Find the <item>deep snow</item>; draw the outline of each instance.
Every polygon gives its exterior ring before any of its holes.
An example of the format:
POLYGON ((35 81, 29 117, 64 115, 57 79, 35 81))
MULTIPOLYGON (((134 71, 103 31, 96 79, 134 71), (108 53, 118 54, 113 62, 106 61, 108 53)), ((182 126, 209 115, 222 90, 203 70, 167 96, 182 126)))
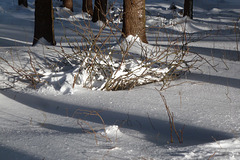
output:
MULTIPOLYGON (((77 159, 220 159, 240 159, 240 84, 239 51, 236 46, 240 44, 235 38, 240 35, 239 28, 234 30, 235 24, 239 27, 240 5, 239 0, 215 0, 209 1, 205 0, 197 1, 194 6, 194 21, 184 18, 168 9, 173 0, 164 0, 160 1, 148 0, 146 4, 147 24, 148 28, 147 35, 150 46, 156 45, 155 38, 159 37, 158 45, 165 47, 170 44, 168 40, 181 36, 185 25, 187 33, 192 33, 191 39, 195 41, 189 44, 192 55, 198 54, 208 60, 214 69, 204 60, 195 64, 196 69, 192 69, 190 73, 183 74, 180 79, 174 80, 167 89, 161 92, 166 98, 168 106, 174 114, 174 121, 177 129, 183 129, 183 144, 179 144, 177 138, 174 133, 174 144, 170 144, 170 134, 168 118, 162 99, 157 90, 161 88, 161 82, 137 87, 129 91, 93 91, 77 85, 73 90, 67 80, 69 76, 72 81, 69 70, 54 77, 46 77, 56 82, 44 85, 35 90, 27 86, 25 82, 17 81, 16 77, 9 77, 1 71, 0 80, 0 159, 77 159), (151 26, 164 27, 158 31, 151 26), (14 81, 14 88, 11 87, 14 81)), ((29 0, 29 9, 17 5, 17 0, 1 0, 0 5, 0 56, 10 61, 14 56, 18 55, 22 65, 29 64, 29 52, 36 56, 39 63, 44 63, 45 58, 52 59, 57 59, 57 55, 52 49, 48 49, 43 45, 31 46, 33 36, 34 18, 34 6, 33 0, 29 0)), ((55 31, 58 50, 60 39, 64 35, 61 22, 67 25, 71 17, 55 18, 55 31)), ((81 1, 75 1, 74 15, 80 22, 88 18, 81 13, 81 1)), ((56 14, 64 15, 64 9, 55 8, 56 14)), ((183 2, 175 1, 179 11, 183 6, 183 2)), ((99 24, 92 24, 93 30, 97 33, 99 24)), ((0 65, 9 69, 9 67, 1 60, 0 65)), ((75 37, 74 33, 68 32, 68 37, 75 37)), ((64 44, 66 51, 71 51, 65 42, 64 44)), ((117 1, 116 6, 120 7, 121 1, 117 1)), ((136 48, 131 52, 139 52, 136 48)), ((53 3, 56 7, 59 2, 53 3)), ((46 75, 50 73, 47 69, 46 75)))

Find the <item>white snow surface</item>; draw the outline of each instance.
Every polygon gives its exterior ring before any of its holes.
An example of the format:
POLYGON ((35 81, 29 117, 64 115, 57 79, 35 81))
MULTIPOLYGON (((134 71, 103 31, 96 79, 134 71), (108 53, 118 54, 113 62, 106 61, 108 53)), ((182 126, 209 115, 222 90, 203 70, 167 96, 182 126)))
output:
MULTIPOLYGON (((183 129, 183 143, 179 144, 175 133, 173 133, 174 143, 170 143, 170 132, 169 121, 163 101, 158 91, 161 87, 161 83, 150 84, 136 87, 132 90, 114 91, 96 91, 84 88, 80 84, 72 88, 74 72, 79 66, 72 66, 58 72, 51 72, 46 67, 44 77, 49 83, 42 84, 35 90, 26 83, 4 73, 6 71, 1 68, 0 83, 0 160, 46 160, 113 159, 167 159, 181 160, 204 159, 228 159, 235 160, 240 159, 240 75, 239 29, 240 5, 239 0, 203 0, 194 2, 194 20, 183 17, 174 11, 168 9, 174 1, 177 7, 177 11, 183 9, 183 1, 164 0, 160 1, 150 0, 146 3, 146 17, 147 35, 149 44, 144 44, 148 48, 158 45, 165 47, 169 45, 169 40, 174 39, 185 32, 191 33, 193 42, 189 44, 191 53, 199 55, 208 61, 211 65, 203 61, 196 63, 198 69, 192 69, 190 73, 183 74, 180 79, 174 80, 167 89, 161 92, 165 97, 169 108, 174 115, 176 130, 183 129), (157 26, 163 29, 158 30, 152 29, 151 26, 157 26), (157 44, 155 38, 159 40, 157 44)), ((70 15, 64 14, 65 9, 60 7, 60 2, 54 0, 55 14, 55 32, 57 47, 47 46, 40 43, 35 46, 31 46, 34 28, 34 0, 28 0, 29 8, 17 5, 17 0, 0 0, 0 56, 10 62, 14 58, 14 64, 27 68, 30 62, 28 53, 32 53, 39 63, 44 63, 46 59, 57 60, 56 50, 60 50, 60 42, 65 33, 63 33, 62 22, 66 25, 75 18, 80 22, 89 19, 88 15, 81 13, 81 1, 74 0, 74 12, 70 15)), ((94 32, 98 33, 99 25, 90 22, 94 32)), ((72 52, 66 42, 61 44, 66 52, 72 52)), ((138 49, 134 44, 130 51, 134 54, 140 54, 138 49)), ((116 12, 121 11, 121 0, 113 4, 117 6, 116 12)), ((10 70, 9 66, 0 59, 0 66, 10 70)), ((67 31, 68 37, 76 37, 75 33, 67 31)), ((109 28, 105 27, 105 32, 109 32, 109 28)), ((115 23, 122 23, 119 19, 115 23)), ((115 43, 111 46, 117 48, 115 43)), ((95 85, 100 87, 102 83, 95 85)))

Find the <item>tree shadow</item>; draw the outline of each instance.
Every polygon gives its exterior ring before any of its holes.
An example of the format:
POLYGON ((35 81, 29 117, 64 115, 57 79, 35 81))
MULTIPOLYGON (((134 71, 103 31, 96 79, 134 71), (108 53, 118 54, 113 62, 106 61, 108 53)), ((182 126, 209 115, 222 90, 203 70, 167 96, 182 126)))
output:
POLYGON ((190 73, 189 75, 188 73, 187 79, 199 81, 215 84, 231 87, 236 88, 240 88, 240 80, 238 79, 226 77, 217 76, 213 75, 209 75, 196 73, 190 73))
MULTIPOLYGON (((239 61, 240 51, 235 50, 237 51, 225 49, 212 48, 204 47, 189 46, 189 52, 192 53, 201 55, 208 56, 216 58, 224 59, 234 61, 239 61)), ((175 46, 156 44, 150 44, 154 46, 174 48, 179 48, 179 49, 183 46, 177 45, 173 45, 175 46)))
POLYGON ((22 40, 13 39, 5 37, 0 37, 0 43, 1 45, 0 46, 3 47, 10 47, 25 46, 31 46, 31 43, 30 42, 20 41, 22 40))
MULTIPOLYGON (((40 159, 26 153, 24 153, 15 149, 10 148, 5 146, 1 146, 0 144, 0 159, 3 160, 20 160, 20 159, 24 160, 22 159, 27 160, 40 160, 40 159)), ((44 157, 43 158, 44 160, 44 157)))
MULTIPOLYGON (((170 139, 169 121, 154 118, 131 114, 117 112, 115 111, 103 110, 96 107, 91 107, 79 105, 74 105, 63 102, 53 100, 46 97, 32 95, 26 93, 22 93, 10 90, 5 91, 0 91, 4 95, 10 98, 31 108, 37 109, 49 113, 54 114, 65 117, 69 117, 79 119, 89 122, 91 122, 102 125, 103 123, 99 117, 93 116, 87 116, 81 113, 87 111, 93 111, 99 113, 103 119, 105 125, 117 125, 121 128, 135 130, 141 133, 145 136, 147 140, 158 145, 165 145, 170 139), (156 140, 156 137, 158 134, 160 135, 156 140)), ((234 137, 229 133, 208 129, 188 125, 184 127, 184 135, 183 133, 184 142, 181 146, 185 146, 196 145, 211 142, 218 140, 228 139, 234 137)), ((42 127, 49 129, 65 133, 83 133, 81 129, 66 127, 58 126, 54 124, 47 124, 42 127)), ((175 123, 177 130, 181 129, 185 125, 180 123, 176 122, 175 123)), ((177 145, 178 141, 175 136, 174 140, 177 145)), ((86 125, 87 129, 89 129, 86 125)))
POLYGON ((238 51, 223 49, 214 48, 198 47, 190 46, 189 48, 189 52, 191 52, 199 54, 213 57, 217 58, 230 60, 234 61, 238 61, 238 57, 240 56, 240 51, 238 51))

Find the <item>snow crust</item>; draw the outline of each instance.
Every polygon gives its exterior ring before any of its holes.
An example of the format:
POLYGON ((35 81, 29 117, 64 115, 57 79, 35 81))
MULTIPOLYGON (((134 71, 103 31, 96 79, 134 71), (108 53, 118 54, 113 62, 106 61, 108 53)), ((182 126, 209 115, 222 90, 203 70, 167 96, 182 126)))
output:
MULTIPOLYGON (((113 50, 123 49, 131 44, 129 51, 133 56, 146 55, 151 57, 156 45, 160 45, 163 50, 172 45, 170 41, 182 36, 184 32, 189 33, 193 42, 189 44, 189 60, 198 54, 208 61, 212 66, 205 61, 196 62, 197 67, 184 75, 179 79, 173 81, 167 89, 161 92, 165 97, 170 110, 174 113, 174 120, 177 130, 183 129, 183 144, 179 144, 176 135, 173 133, 174 143, 170 144, 170 134, 168 118, 164 104, 157 90, 161 88, 161 82, 137 87, 131 90, 118 91, 114 92, 100 91, 105 82, 104 77, 99 73, 93 84, 95 91, 84 88, 82 82, 86 81, 88 75, 86 71, 82 70, 78 80, 78 85, 72 86, 75 74, 79 71, 80 66, 75 64, 55 67, 53 72, 48 68, 44 68, 44 72, 40 72, 41 64, 58 61, 59 57, 55 52, 63 47, 66 53, 73 51, 66 42, 59 43, 66 33, 71 39, 76 34, 62 29, 62 22, 68 27, 70 21, 77 20, 82 23, 88 22, 90 16, 81 13, 81 1, 74 1, 74 13, 65 13, 66 9, 60 7, 61 1, 54 0, 55 12, 55 33, 58 44, 53 48, 40 43, 36 46, 31 46, 33 36, 34 20, 34 0, 28 0, 29 8, 25 8, 17 5, 17 0, 0 0, 0 56, 17 66, 21 66, 26 69, 30 67, 29 52, 32 56, 32 60, 36 59, 39 65, 36 66, 43 82, 38 85, 36 90, 32 89, 28 83, 6 73, 5 69, 12 70, 9 66, 0 59, 0 159, 48 160, 65 159, 77 160, 82 159, 167 159, 184 160, 205 159, 218 159, 222 160, 229 159, 235 160, 240 159, 240 85, 239 50, 237 50, 239 29, 234 29, 239 22, 240 5, 238 0, 203 0, 194 2, 194 19, 182 18, 179 12, 183 7, 183 1, 174 1, 177 7, 176 11, 169 10, 172 0, 158 1, 152 0, 146 1, 146 15, 148 44, 141 43, 137 37, 130 36, 120 44, 112 43, 108 46, 113 50), (152 26, 157 26, 162 29, 153 29, 152 26), (156 44, 155 38, 160 39, 156 44), (139 46, 145 48, 143 52, 139 46)), ((112 75, 116 77, 125 76, 129 70, 139 75, 149 68, 139 68, 140 61, 127 60, 120 68, 120 72, 112 75)), ((121 1, 117 1, 110 13, 114 19, 114 23, 121 25, 121 1)), ((169 69, 164 67, 155 67, 153 72, 167 73, 169 69)), ((90 24, 96 35, 101 25, 95 24, 90 24)), ((117 61, 113 61, 112 66, 119 67, 117 61)), ((105 27, 106 32, 110 32, 110 28, 105 27)))

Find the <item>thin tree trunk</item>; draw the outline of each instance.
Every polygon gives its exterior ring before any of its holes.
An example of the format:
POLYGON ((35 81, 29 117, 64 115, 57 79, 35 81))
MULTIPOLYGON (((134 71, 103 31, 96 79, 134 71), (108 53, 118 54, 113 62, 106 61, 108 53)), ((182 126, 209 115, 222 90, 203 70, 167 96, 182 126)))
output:
POLYGON ((18 5, 22 5, 26 7, 28 7, 28 3, 27 0, 18 0, 18 5))
POLYGON ((52 0, 35 0, 35 23, 34 34, 33 45, 35 45, 41 37, 47 40, 51 45, 55 45, 56 43, 54 33, 54 20, 53 7, 52 0))
POLYGON ((184 3, 184 15, 182 16, 187 16, 191 18, 192 20, 193 18, 193 0, 185 0, 184 3))
POLYGON ((147 41, 145 27, 146 20, 145 15, 145 0, 124 0, 123 3, 124 12, 123 15, 123 26, 122 31, 123 37, 126 37, 130 35, 137 36, 141 39, 142 42, 147 43, 148 43, 147 41))
POLYGON ((87 13, 92 16, 93 16, 93 9, 92 0, 83 0, 82 3, 82 11, 87 13))
POLYGON ((63 0, 63 6, 69 9, 73 12, 73 0, 63 0))
POLYGON ((95 22, 97 22, 99 20, 105 23, 106 21, 106 14, 107 4, 107 0, 95 0, 94 9, 92 21, 95 22))

